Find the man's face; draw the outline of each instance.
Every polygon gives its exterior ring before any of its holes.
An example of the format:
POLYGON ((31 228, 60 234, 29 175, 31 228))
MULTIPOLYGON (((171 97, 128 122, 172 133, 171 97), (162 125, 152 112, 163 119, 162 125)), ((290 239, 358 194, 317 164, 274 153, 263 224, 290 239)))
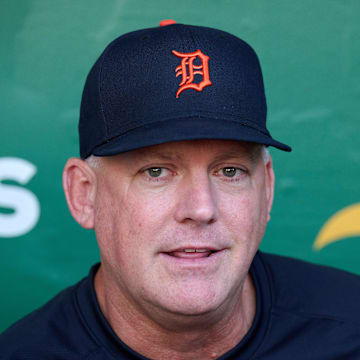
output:
POLYGON ((249 267, 263 236, 272 202, 273 180, 271 161, 264 163, 260 146, 234 141, 210 140, 197 140, 168 143, 104 158, 97 172, 97 187, 95 205, 95 229, 101 253, 104 278, 119 290, 123 298, 142 311, 159 311, 190 315, 201 314, 215 310, 239 297, 242 285, 247 275, 249 267))

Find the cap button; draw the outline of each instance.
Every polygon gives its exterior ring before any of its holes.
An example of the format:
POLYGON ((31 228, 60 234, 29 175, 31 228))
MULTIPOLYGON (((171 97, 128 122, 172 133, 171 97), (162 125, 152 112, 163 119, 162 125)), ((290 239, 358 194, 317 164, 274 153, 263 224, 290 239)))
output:
POLYGON ((160 21, 160 27, 166 26, 174 24, 176 24, 176 21, 171 19, 167 19, 160 21))

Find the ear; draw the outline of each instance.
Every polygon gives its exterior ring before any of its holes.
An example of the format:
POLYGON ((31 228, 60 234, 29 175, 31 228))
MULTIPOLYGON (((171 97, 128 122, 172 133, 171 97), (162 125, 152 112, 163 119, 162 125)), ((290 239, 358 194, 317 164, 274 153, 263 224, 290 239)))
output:
POLYGON ((67 203, 70 211, 74 219, 83 227, 87 229, 92 229, 94 226, 94 205, 96 193, 96 175, 93 169, 88 164, 88 163, 78 158, 70 158, 65 165, 63 173, 63 186, 67 203))
POLYGON ((275 176, 274 173, 272 159, 270 154, 269 154, 265 164, 265 178, 266 184, 265 182, 266 190, 267 210, 268 210, 267 221, 271 220, 270 219, 270 214, 272 207, 274 195, 275 176))

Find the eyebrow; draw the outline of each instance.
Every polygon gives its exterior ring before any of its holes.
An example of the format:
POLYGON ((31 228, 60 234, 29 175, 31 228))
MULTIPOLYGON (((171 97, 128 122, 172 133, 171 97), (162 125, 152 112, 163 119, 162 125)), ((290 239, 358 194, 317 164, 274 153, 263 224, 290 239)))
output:
POLYGON ((254 147, 247 152, 243 151, 238 151, 234 150, 228 151, 225 153, 219 154, 219 155, 215 157, 214 161, 216 162, 218 161, 222 161, 233 158, 241 159, 245 159, 250 158, 251 163, 255 164, 258 158, 258 151, 256 147, 254 147))
POLYGON ((141 161, 153 160, 170 161, 175 161, 173 160, 180 161, 182 157, 177 154, 170 152, 163 152, 151 150, 142 150, 142 151, 136 154, 131 160, 136 162, 141 161))
MULTIPOLYGON (((174 151, 160 151, 156 149, 139 149, 137 153, 130 157, 129 160, 133 162, 160 161, 171 161, 181 162, 183 159, 181 155, 174 151)), ((258 157, 259 152, 255 146, 248 150, 249 151, 244 151, 244 149, 232 150, 222 152, 215 156, 212 162, 219 162, 224 161, 230 159, 242 159, 240 160, 250 159, 251 163, 255 164, 258 157)))

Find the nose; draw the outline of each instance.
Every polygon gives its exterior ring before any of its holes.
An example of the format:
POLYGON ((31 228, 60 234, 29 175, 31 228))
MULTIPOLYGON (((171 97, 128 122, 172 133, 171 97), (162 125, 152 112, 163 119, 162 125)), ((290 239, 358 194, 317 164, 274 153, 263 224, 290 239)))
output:
POLYGON ((211 182, 207 173, 201 175, 197 173, 198 174, 193 174, 184 179, 178 191, 178 200, 175 215, 176 222, 184 223, 209 224, 216 222, 218 216, 216 203, 215 192, 212 186, 211 182))

